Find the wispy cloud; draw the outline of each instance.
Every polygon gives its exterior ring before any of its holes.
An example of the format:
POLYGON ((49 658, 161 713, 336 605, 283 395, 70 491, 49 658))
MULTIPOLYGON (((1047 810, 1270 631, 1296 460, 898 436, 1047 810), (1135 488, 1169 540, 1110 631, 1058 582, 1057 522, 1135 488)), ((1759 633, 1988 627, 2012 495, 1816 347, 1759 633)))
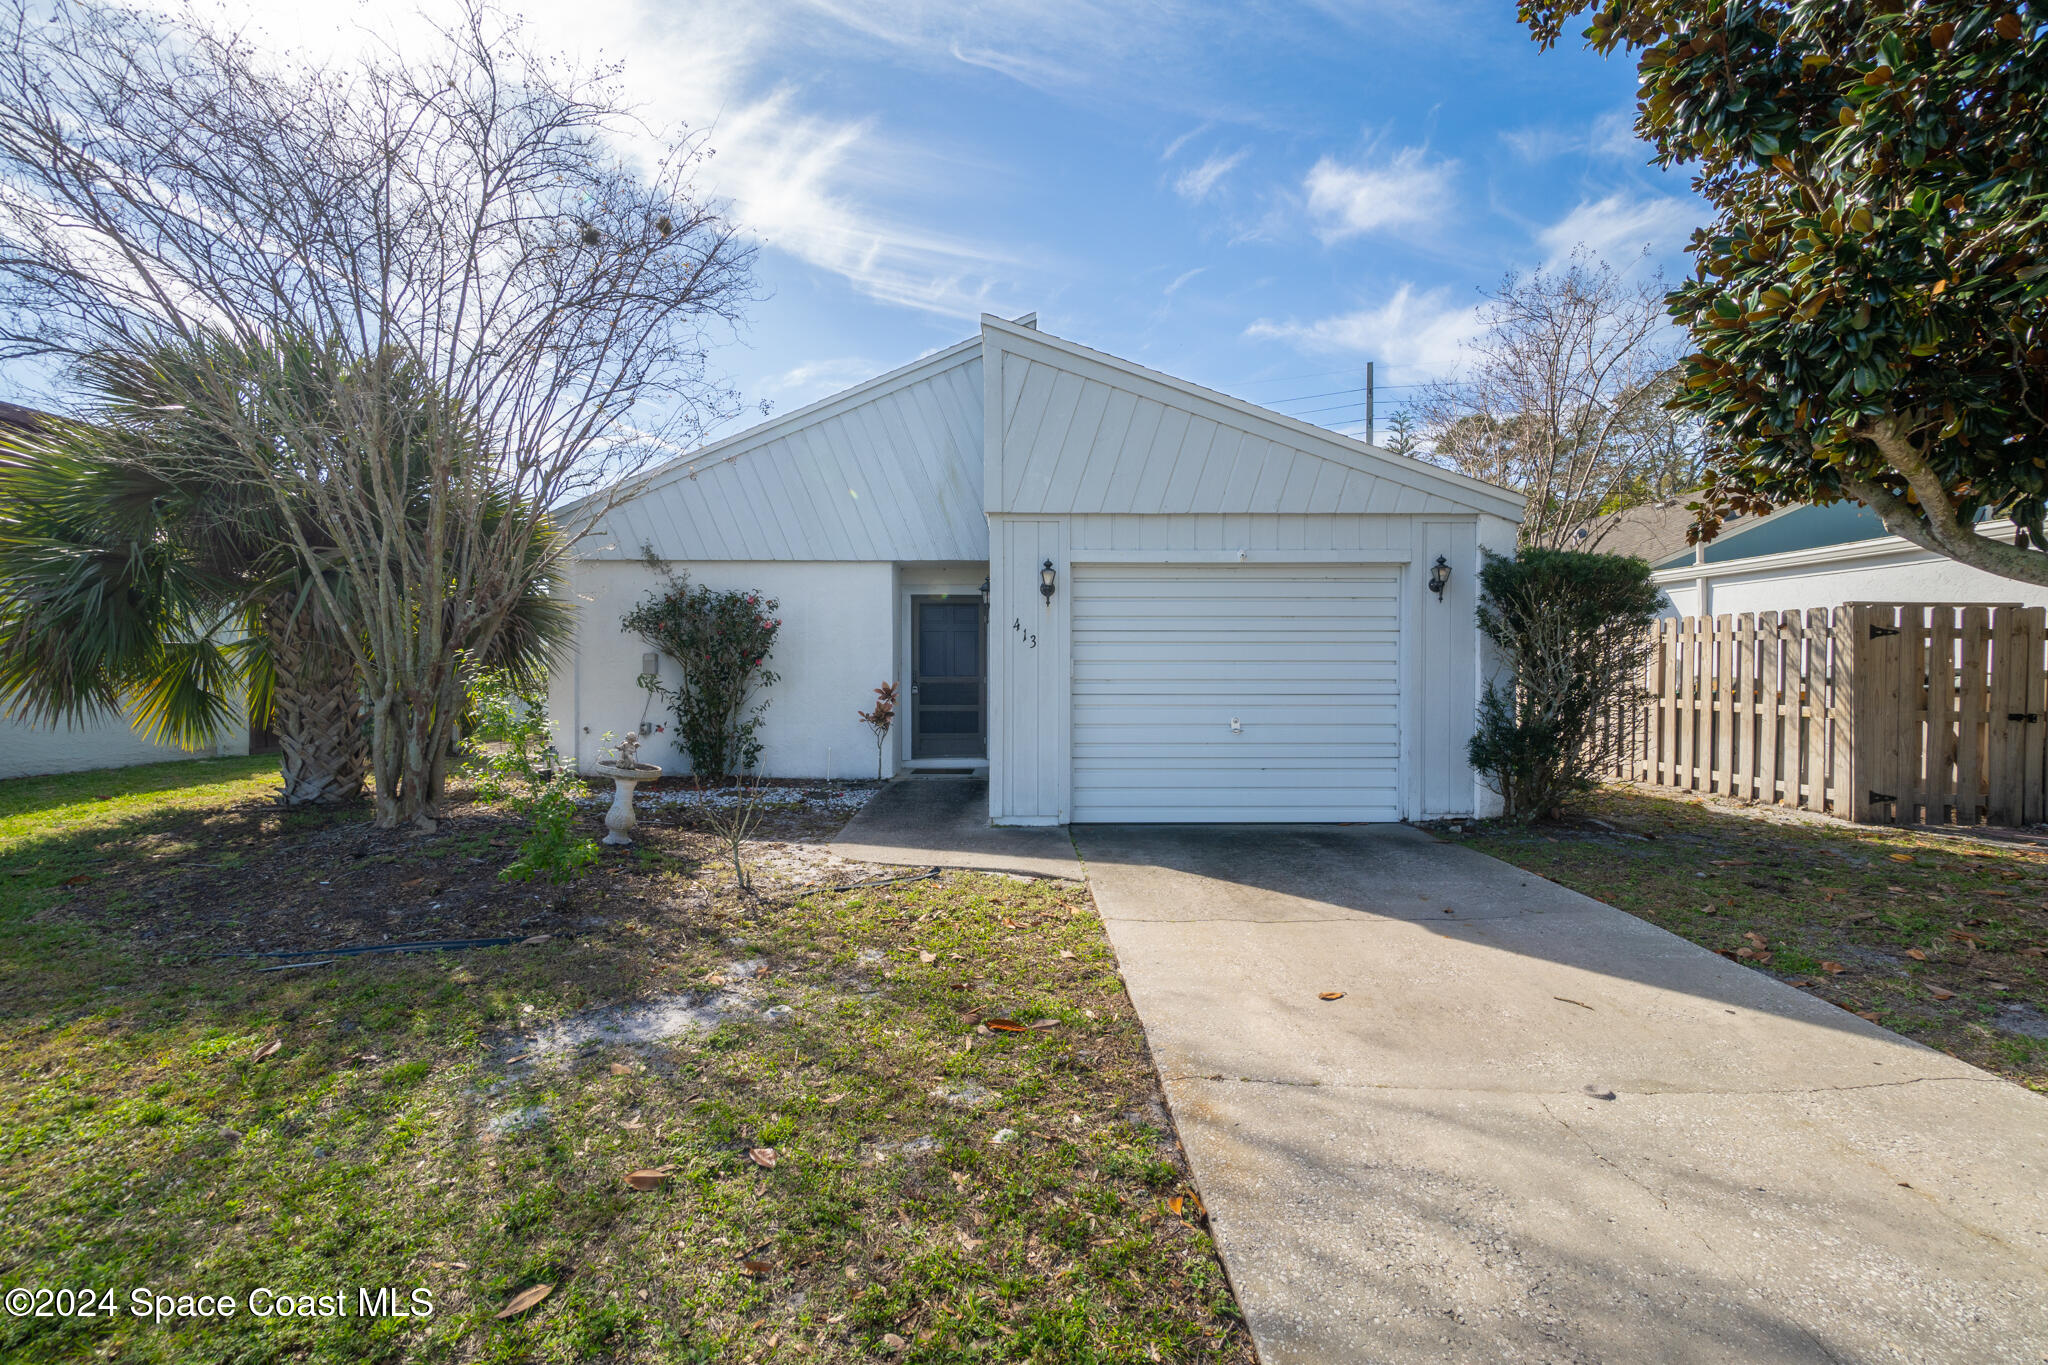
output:
POLYGON ((1570 154, 1646 163, 1651 155, 1649 147, 1634 136, 1634 110, 1632 106, 1603 113, 1584 126, 1564 127, 1553 124, 1530 125, 1502 131, 1499 138, 1522 160, 1535 165, 1570 154))
POLYGON ((1191 268, 1179 275, 1164 288, 1163 295, 1169 297, 1175 294, 1186 284, 1209 269, 1207 266, 1191 268))
POLYGON ((1537 233, 1538 244, 1547 254, 1547 265, 1560 264, 1581 246, 1623 268, 1635 256, 1668 254, 1680 248, 1689 231, 1699 223, 1702 212, 1699 204, 1680 197, 1619 191, 1595 200, 1583 200, 1561 219, 1537 233))
POLYGON ((1304 322, 1259 319, 1244 331, 1249 339, 1283 341, 1308 354, 1353 356, 1373 360, 1382 368, 1384 383, 1411 382, 1447 377, 1458 368, 1464 344, 1482 329, 1476 302, 1462 306, 1452 302, 1448 290, 1419 291, 1404 283, 1383 303, 1304 322))
POLYGON ((1208 198, 1224 178, 1249 156, 1249 149, 1241 149, 1230 154, 1214 153, 1175 179, 1174 191, 1185 200, 1198 203, 1208 198))
POLYGON ((1423 148, 1404 149, 1389 160, 1348 164, 1328 155, 1318 160, 1306 175, 1303 188, 1313 231, 1327 245, 1374 231, 1437 221, 1450 206, 1455 163, 1447 160, 1431 161, 1423 148))

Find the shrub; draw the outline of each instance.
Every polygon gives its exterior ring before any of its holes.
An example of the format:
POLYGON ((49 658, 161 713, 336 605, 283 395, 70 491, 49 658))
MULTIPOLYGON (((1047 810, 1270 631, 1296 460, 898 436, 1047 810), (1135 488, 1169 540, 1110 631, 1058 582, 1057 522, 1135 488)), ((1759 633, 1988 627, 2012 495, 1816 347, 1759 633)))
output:
POLYGON ((684 575, 670 577, 668 583, 626 614, 621 625, 678 663, 683 677, 675 689, 665 687, 652 675, 643 675, 640 684, 670 701, 694 775, 713 779, 750 770, 757 763, 761 746, 757 733, 766 702, 755 703, 756 690, 774 685, 779 675, 765 668, 781 623, 774 615, 780 603, 757 593, 692 586, 684 575))
POLYGON ((523 684, 508 668, 483 669, 470 684, 467 709, 461 728, 465 736, 476 741, 509 743, 536 718, 545 713, 545 696, 542 690, 523 684))
POLYGON ((528 826, 516 860, 499 874, 505 880, 567 881, 599 858, 597 841, 576 830, 577 798, 586 788, 552 748, 544 711, 537 705, 520 704, 503 707, 497 717, 505 750, 482 759, 473 774, 474 792, 484 801, 509 801, 528 826))
POLYGON ((1467 749, 1471 763, 1503 798, 1507 817, 1523 821, 1554 812, 1568 796, 1593 786, 1614 745, 1613 728, 1600 726, 1601 718, 1640 696, 1650 628, 1660 605, 1647 563, 1636 558, 1532 548, 1511 559, 1488 553, 1480 574, 1479 629, 1500 649, 1505 676, 1489 680, 1481 698, 1476 732, 1467 749))

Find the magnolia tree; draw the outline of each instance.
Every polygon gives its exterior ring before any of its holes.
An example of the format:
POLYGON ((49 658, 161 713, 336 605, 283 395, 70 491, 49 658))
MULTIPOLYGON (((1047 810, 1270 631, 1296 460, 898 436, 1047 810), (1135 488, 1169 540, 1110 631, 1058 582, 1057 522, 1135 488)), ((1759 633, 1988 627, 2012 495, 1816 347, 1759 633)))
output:
POLYGON ((72 357, 175 339, 278 357, 267 370, 193 374, 190 403, 220 417, 224 473, 259 482, 278 503, 324 608, 339 621, 367 702, 379 825, 431 824, 437 781, 474 670, 578 535, 606 512, 620 480, 729 409, 730 395, 706 378, 710 328, 732 321, 748 296, 750 251, 694 184, 702 140, 650 130, 633 120, 611 68, 585 69, 531 52, 515 19, 479 4, 424 39, 378 46, 333 66, 266 54, 185 11, 162 21, 103 4, 0 4, 0 357, 72 357))
POLYGON ((1519 13, 1542 44, 1555 43, 1581 15, 1590 47, 1638 54, 1638 134, 1654 147, 1658 165, 1689 165, 1714 217, 1691 241, 1696 275, 1670 295, 1671 310, 1692 334, 1679 406, 1707 422, 1712 440, 1705 527, 1729 511, 1850 498, 1871 506, 1889 530, 1924 548, 1999 575, 2048 585, 2042 518, 2048 509, 2048 113, 2048 11, 2008 0, 1808 0, 1731 4, 1716 0, 1523 0, 1519 13), (2015 523, 2011 539, 1993 539, 1983 528, 1997 516, 2015 523))

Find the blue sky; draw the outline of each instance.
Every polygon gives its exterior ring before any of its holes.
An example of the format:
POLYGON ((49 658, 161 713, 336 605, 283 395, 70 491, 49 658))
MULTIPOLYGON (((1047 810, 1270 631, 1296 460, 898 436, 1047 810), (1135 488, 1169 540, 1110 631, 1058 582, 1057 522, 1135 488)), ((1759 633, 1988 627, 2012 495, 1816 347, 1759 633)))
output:
MULTIPOLYGON (((1504 3, 1195 4, 1174 0, 780 0, 706 4, 621 0, 538 0, 518 6, 544 45, 624 60, 626 83, 656 121, 706 129, 716 152, 706 178, 760 242, 761 301, 718 360, 747 399, 786 411, 969 335, 980 312, 1037 312, 1046 330, 1329 425, 1350 427, 1364 361, 1377 360, 1384 416, 1414 384, 1452 371, 1480 294, 1507 270, 1541 267, 1583 242, 1620 263, 1648 249, 1668 273, 1701 212, 1682 175, 1655 171, 1629 132, 1633 68, 1577 49, 1538 52, 1504 3)), ((299 5, 239 0, 278 43, 343 41, 342 30, 413 7, 367 3, 307 15, 299 5)))

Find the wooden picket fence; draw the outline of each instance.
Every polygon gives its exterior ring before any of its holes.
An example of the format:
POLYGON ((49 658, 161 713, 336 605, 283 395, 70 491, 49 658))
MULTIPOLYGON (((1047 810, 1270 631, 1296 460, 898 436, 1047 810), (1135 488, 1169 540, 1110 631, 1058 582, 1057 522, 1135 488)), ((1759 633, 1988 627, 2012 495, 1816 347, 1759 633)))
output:
POLYGON ((1607 734, 1615 749, 1611 775, 1660 787, 1829 812, 1864 823, 2025 824, 2048 819, 2048 668, 2044 668, 2044 610, 2013 605, 1852 604, 1833 609, 1664 620, 1655 627, 1641 702, 1610 718, 1607 734))

